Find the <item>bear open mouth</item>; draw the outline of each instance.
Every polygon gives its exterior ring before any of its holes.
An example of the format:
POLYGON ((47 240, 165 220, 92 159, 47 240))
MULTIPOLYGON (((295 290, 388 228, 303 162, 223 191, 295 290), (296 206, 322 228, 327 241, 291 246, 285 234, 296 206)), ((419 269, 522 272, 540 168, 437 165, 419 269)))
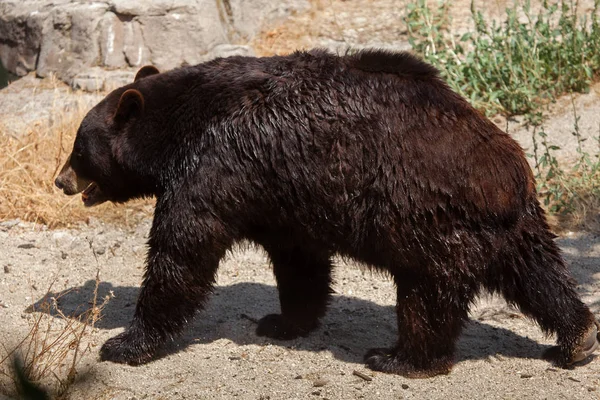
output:
POLYGON ((87 187, 82 193, 82 200, 85 206, 89 207, 103 203, 107 200, 106 196, 95 182, 91 182, 87 187))

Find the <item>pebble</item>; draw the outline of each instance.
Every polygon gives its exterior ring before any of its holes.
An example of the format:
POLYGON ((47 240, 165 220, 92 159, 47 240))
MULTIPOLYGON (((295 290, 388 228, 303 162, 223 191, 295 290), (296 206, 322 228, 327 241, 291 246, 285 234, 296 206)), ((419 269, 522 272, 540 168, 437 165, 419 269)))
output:
POLYGON ((16 246, 21 249, 30 249, 35 248, 35 245, 31 243, 27 243, 23 244, 16 246))
POLYGON ((325 386, 328 382, 327 380, 323 379, 318 379, 314 381, 313 384, 314 387, 321 387, 325 386))
POLYGON ((19 224, 21 221, 18 219, 12 219, 14 220, 9 220, 0 222, 0 228, 3 230, 8 230, 19 224))
POLYGON ((11 268, 10 265, 6 264, 8 265, 4 265, 4 273, 8 273, 7 274, 11 272, 11 268))

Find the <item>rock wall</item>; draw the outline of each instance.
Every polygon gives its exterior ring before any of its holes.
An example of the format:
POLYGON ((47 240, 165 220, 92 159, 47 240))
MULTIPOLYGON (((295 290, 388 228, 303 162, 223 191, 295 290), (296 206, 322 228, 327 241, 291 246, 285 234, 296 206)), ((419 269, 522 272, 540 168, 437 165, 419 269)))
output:
POLYGON ((42 78, 52 73, 73 86, 91 90, 99 89, 110 81, 117 85, 130 81, 135 69, 151 63, 163 71, 187 64, 192 65, 215 57, 237 54, 252 54, 250 47, 232 44, 252 38, 265 24, 309 7, 309 0, 144 0, 140 1, 122 0, 87 1, 53 0, 1 0, 0 5, 0 60, 9 72, 22 76, 34 70, 42 78))

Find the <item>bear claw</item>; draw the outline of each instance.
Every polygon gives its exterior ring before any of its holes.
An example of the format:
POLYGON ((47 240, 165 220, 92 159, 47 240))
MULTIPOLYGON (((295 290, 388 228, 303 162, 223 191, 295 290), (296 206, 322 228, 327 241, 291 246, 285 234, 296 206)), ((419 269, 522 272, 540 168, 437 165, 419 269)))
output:
POLYGON ((583 341, 581 348, 579 352, 573 356, 573 361, 568 365, 583 361, 590 356, 597 350, 600 345, 600 324, 596 321, 594 321, 594 324, 583 341))
POLYGON ((427 378, 439 375, 448 374, 453 366, 452 357, 443 357, 427 363, 428 367, 418 367, 407 362, 401 360, 394 349, 380 348, 370 349, 365 355, 364 362, 371 370, 387 373, 396 374, 410 378, 427 378))
POLYGON ((567 368, 575 364, 582 362, 592 355, 600 346, 600 325, 596 320, 584 337, 579 347, 572 354, 569 358, 566 358, 564 352, 560 346, 553 346, 547 349, 543 354, 543 358, 562 368, 567 368))
POLYGON ((133 365, 138 365, 146 363, 152 359, 152 352, 150 347, 132 337, 136 337, 126 331, 116 336, 111 338, 104 343, 100 350, 100 357, 101 361, 109 361, 117 363, 133 365))

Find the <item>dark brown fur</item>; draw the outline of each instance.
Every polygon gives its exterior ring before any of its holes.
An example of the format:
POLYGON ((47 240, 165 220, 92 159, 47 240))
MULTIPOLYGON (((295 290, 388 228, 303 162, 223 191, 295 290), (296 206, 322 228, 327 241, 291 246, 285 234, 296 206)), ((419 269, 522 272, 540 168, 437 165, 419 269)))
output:
MULTIPOLYGON (((148 362, 159 346, 182 330, 210 294, 219 262, 233 244, 246 238, 264 247, 271 259, 279 290, 281 314, 267 316, 259 322, 257 334, 288 340, 314 330, 325 312, 331 289, 331 259, 336 253, 389 273, 397 286, 398 342, 390 349, 368 351, 365 362, 373 369, 417 378, 450 372, 456 342, 471 305, 481 288, 499 293, 540 324, 544 332, 557 334, 558 344, 553 360, 562 367, 571 364, 594 325, 594 317, 579 299, 536 197, 533 175, 518 144, 449 89, 433 67, 408 54, 367 51, 341 58, 320 50, 270 58, 231 57, 159 74, 150 68, 140 72, 135 82, 111 93, 86 116, 78 133, 68 168, 96 186, 86 191, 86 204, 93 205, 106 199, 118 202, 141 196, 156 196, 157 204, 149 241, 147 269, 132 325, 123 333, 107 341, 101 351, 101 359, 134 364, 148 362)), ((57 185, 68 188, 70 180, 59 176, 57 185)))

